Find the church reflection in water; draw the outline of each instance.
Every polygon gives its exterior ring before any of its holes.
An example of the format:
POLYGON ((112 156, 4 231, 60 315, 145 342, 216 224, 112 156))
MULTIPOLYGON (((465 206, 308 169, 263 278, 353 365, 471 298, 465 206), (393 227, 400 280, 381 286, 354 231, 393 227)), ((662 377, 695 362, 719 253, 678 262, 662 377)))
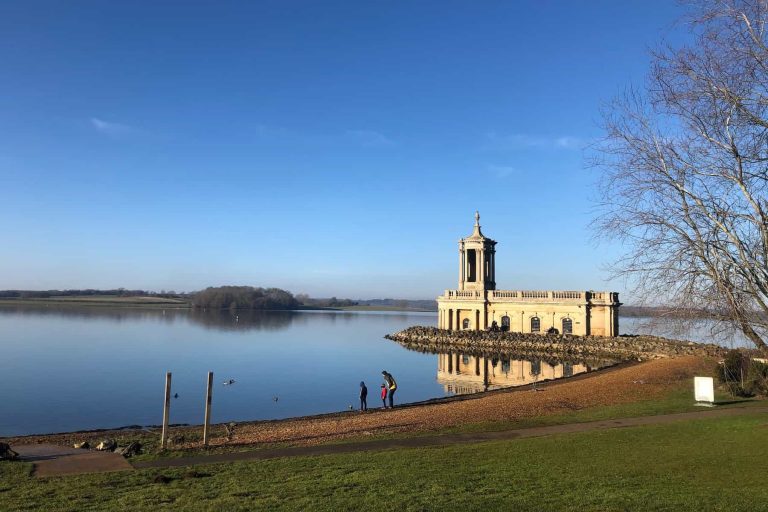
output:
POLYGON ((440 353, 438 357, 437 381, 444 386, 445 392, 451 394, 466 394, 507 387, 521 386, 538 382, 569 377, 594 370, 605 365, 594 366, 584 363, 560 362, 552 364, 542 360, 532 360, 479 356, 456 353, 440 353))

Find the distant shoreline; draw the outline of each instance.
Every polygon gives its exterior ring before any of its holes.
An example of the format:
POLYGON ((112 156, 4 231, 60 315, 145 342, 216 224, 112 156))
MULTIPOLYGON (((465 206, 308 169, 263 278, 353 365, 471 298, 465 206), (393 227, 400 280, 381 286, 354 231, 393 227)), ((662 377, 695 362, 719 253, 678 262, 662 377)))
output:
MULTIPOLYGON (((76 296, 72 297, 24 298, 0 298, 0 306, 27 306, 46 307, 55 306, 91 308, 159 309, 167 309, 190 310, 194 309, 191 302, 179 299, 173 299, 153 297, 88 296, 87 296, 76 296)), ((301 306, 297 308, 279 311, 390 311, 397 312, 428 312, 437 313, 436 310, 409 308, 394 306, 377 306, 357 305, 355 306, 333 307, 301 306)), ((240 309, 235 311, 275 311, 271 310, 240 309)), ((220 311, 230 311, 228 308, 220 311)))
MULTIPOLYGON (((94 295, 92 296, 69 296, 38 298, 0 298, 0 306, 57 306, 95 308, 111 307, 115 308, 148 309, 194 309, 191 301, 182 299, 146 296, 134 296, 94 295)), ((284 311, 349 311, 412 312, 437 313, 437 309, 417 308, 410 308, 401 306, 377 305, 369 305, 361 304, 352 306, 318 306, 304 305, 284 311)), ((623 306, 620 310, 620 317, 627 318, 681 318, 686 315, 667 308, 657 307, 623 306)), ((690 312, 691 318, 712 319, 717 317, 702 311, 690 312)), ((259 310, 241 309, 236 311, 269 311, 259 310)), ((228 311, 227 308, 220 311, 228 311)))

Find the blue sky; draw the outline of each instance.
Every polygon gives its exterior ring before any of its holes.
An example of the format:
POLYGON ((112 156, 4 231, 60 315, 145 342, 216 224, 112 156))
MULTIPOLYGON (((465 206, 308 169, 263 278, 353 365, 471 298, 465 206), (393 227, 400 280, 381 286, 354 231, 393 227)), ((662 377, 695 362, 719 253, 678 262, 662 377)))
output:
POLYGON ((600 136, 600 105, 631 84, 642 84, 649 62, 648 49, 682 36, 673 23, 682 13, 672 1, 388 2, 96 2, 5 1, 0 8, 0 289, 97 288, 116 287, 187 290, 222 284, 276 286, 317 296, 429 298, 457 284, 457 239, 470 233, 476 208, 486 234, 497 240, 497 282, 504 289, 624 289, 622 282, 607 283, 603 266, 617 255, 618 247, 591 242, 590 224, 595 171, 585 168, 583 146, 600 136))

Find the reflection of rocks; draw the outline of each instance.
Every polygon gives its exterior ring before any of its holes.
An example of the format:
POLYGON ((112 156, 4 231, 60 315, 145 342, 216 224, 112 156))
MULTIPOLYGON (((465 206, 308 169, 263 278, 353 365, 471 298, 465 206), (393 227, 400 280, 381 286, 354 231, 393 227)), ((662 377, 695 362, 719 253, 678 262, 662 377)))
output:
POLYGON ((626 360, 691 355, 721 357, 725 352, 724 348, 711 344, 701 344, 649 336, 619 337, 601 337, 562 335, 548 336, 536 334, 505 332, 471 331, 451 331, 428 327, 415 326, 385 337, 412 349, 433 352, 465 352, 481 354, 505 353, 528 354, 532 356, 581 359, 594 358, 621 359, 626 360))
POLYGON ((446 392, 458 394, 472 393, 505 387, 521 386, 542 381, 563 378, 591 371, 609 363, 595 365, 562 361, 548 362, 537 359, 532 360, 520 359, 507 355, 488 356, 463 354, 458 353, 442 353, 438 355, 438 364, 437 381, 443 384, 446 392))

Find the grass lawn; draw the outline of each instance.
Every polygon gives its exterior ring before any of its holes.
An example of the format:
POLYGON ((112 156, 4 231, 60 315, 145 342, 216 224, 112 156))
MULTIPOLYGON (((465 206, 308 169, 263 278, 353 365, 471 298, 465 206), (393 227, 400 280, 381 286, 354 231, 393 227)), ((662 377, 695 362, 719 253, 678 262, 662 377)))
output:
POLYGON ((372 511, 429 510, 580 510, 768 510, 768 491, 764 469, 768 454, 768 417, 756 413, 738 417, 689 421, 671 424, 439 448, 415 449, 201 466, 192 474, 189 469, 152 470, 38 480, 28 477, 29 465, 0 462, 0 510, 209 510, 368 510, 372 511), (170 478, 169 483, 154 483, 158 474, 170 478))

